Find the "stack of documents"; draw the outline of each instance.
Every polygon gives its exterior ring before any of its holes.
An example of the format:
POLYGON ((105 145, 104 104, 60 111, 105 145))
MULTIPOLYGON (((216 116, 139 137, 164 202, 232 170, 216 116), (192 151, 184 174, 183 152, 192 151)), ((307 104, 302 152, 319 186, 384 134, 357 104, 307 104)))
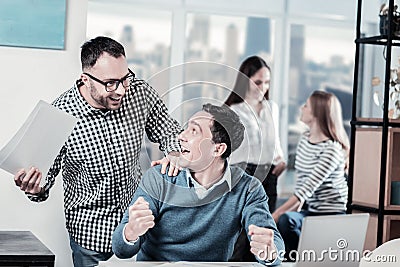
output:
POLYGON ((33 166, 39 169, 42 173, 43 177, 41 183, 43 185, 45 175, 51 166, 57 155, 64 144, 68 139, 78 120, 73 116, 49 104, 44 101, 40 100, 25 122, 10 141, 0 150, 0 168, 8 172, 13 175, 18 171, 23 168, 27 171, 33 166))

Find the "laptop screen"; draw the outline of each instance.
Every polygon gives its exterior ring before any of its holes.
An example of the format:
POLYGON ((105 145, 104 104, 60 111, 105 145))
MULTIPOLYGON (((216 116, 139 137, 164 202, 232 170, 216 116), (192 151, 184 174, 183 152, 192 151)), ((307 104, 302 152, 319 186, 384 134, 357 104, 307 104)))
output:
POLYGON ((296 261, 295 267, 313 267, 319 266, 328 267, 332 266, 351 267, 357 267, 363 255, 363 249, 369 218, 369 214, 364 213, 360 214, 333 215, 323 216, 313 216, 305 217, 303 224, 299 242, 298 251, 290 252, 290 258, 297 260, 296 261))

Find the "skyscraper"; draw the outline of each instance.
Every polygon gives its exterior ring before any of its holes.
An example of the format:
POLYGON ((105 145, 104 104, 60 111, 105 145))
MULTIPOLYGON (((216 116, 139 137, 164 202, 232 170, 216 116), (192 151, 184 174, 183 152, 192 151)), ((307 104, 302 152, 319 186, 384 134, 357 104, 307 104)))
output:
POLYGON ((311 92, 311 91, 307 89, 306 79, 306 75, 305 70, 306 70, 305 59, 305 32, 304 25, 297 25, 295 24, 291 26, 290 49, 290 69, 296 72, 297 74, 298 81, 294 81, 290 84, 298 84, 298 87, 296 91, 290 91, 290 98, 301 103, 305 101, 311 92))
POLYGON ((225 61, 224 63, 232 67, 237 68, 238 62, 238 42, 239 44, 238 35, 238 29, 235 24, 231 24, 227 27, 226 31, 226 35, 225 54, 225 61))
POLYGON ((306 84, 305 57, 305 32, 304 25, 291 25, 290 48, 290 53, 289 90, 289 123, 297 123, 298 108, 300 104, 305 102, 310 93, 308 89, 306 84))
POLYGON ((127 58, 132 58, 134 55, 135 49, 134 34, 133 27, 130 25, 125 25, 122 30, 120 41, 124 46, 127 58))
POLYGON ((189 43, 190 45, 195 43, 206 46, 209 44, 209 27, 210 25, 209 16, 207 15, 194 14, 193 17, 193 25, 189 34, 189 43))
POLYGON ((248 17, 247 22, 247 35, 244 56, 243 54, 243 59, 248 57, 248 56, 260 54, 260 52, 271 54, 271 45, 270 18, 248 17))

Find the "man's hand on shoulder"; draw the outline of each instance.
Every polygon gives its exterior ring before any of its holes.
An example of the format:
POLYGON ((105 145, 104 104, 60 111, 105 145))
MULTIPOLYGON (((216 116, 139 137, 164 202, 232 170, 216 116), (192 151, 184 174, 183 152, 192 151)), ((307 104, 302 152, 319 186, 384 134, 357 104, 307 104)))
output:
POLYGON ((169 168, 168 175, 171 176, 176 176, 182 168, 179 166, 179 162, 180 152, 175 151, 171 151, 167 156, 159 160, 153 161, 151 162, 151 166, 162 165, 161 169, 161 173, 164 174, 166 173, 166 170, 169 164, 169 168))

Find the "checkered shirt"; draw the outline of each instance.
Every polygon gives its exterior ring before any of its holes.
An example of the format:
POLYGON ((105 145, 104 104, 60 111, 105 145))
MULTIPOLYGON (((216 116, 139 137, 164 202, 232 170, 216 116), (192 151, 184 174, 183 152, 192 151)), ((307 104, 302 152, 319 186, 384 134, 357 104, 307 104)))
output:
POLYGON ((48 199, 49 189, 54 185, 56 177, 62 168, 64 195, 64 205, 67 230, 75 241, 85 248, 101 252, 111 252, 111 237, 114 230, 120 221, 137 187, 141 177, 139 158, 144 133, 145 131, 150 141, 160 143, 160 149, 166 153, 173 151, 181 151, 176 137, 181 130, 179 123, 170 117, 166 107, 154 89, 142 80, 136 79, 124 97, 121 106, 118 110, 103 111, 92 107, 83 99, 76 85, 54 100, 53 105, 78 118, 78 122, 47 174, 44 194, 27 196, 33 201, 39 202, 48 199))

